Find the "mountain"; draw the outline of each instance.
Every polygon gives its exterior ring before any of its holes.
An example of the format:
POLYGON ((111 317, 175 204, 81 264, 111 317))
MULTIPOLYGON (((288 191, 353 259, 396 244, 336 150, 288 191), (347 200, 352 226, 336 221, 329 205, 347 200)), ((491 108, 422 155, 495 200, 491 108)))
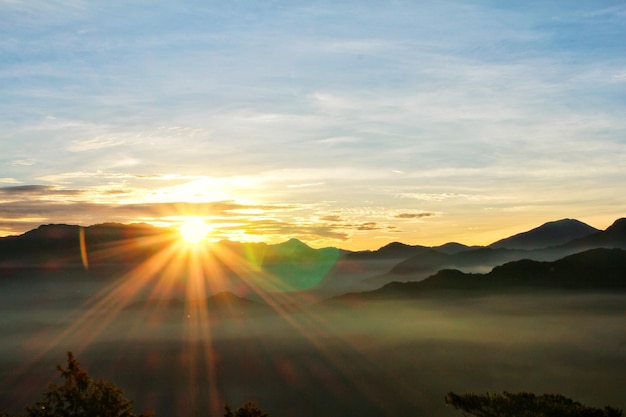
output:
POLYGON ((488 245, 489 248, 498 249, 500 248, 518 250, 529 250, 540 249, 552 246, 557 246, 565 244, 575 239, 587 237, 600 231, 576 219, 563 219, 561 220, 549 222, 531 230, 511 236, 488 245))
POLYGON ((395 265, 385 274, 372 278, 372 281, 382 285, 388 282, 402 280, 421 280, 443 269, 460 269, 467 272, 487 272, 497 265, 524 258, 536 257, 542 259, 545 254, 541 252, 535 253, 527 251, 502 249, 494 249, 486 247, 479 247, 448 254, 432 249, 407 259, 395 265))
POLYGON ((409 245, 398 242, 393 242, 373 251, 368 250, 364 251, 353 252, 346 254, 346 258, 355 259, 379 260, 390 259, 406 259, 417 254, 430 249, 429 247, 417 245, 409 245))
POLYGON ((291 291, 308 289, 316 287, 333 267, 341 254, 341 250, 334 248, 314 249, 296 239, 291 239, 280 244, 268 246, 267 251, 260 265, 265 273, 267 278, 273 281, 273 291, 291 291))
POLYGON ((604 231, 599 231, 590 235, 573 240, 560 247, 564 249, 574 249, 596 248, 600 247, 605 248, 621 248, 626 249, 626 218, 621 218, 616 221, 604 231))
POLYGON ((536 289, 583 290, 597 290, 626 291, 626 251, 621 249, 608 249, 600 248, 579 253, 551 262, 532 261, 527 259, 510 262, 495 268, 487 274, 469 273, 449 269, 443 270, 421 281, 415 282, 393 282, 373 291, 356 294, 350 294, 345 298, 381 299, 388 298, 407 297, 463 291, 494 291, 498 292, 515 290, 536 289))
POLYGON ((451 255, 469 250, 480 248, 477 246, 468 246, 460 243, 454 242, 450 242, 443 245, 438 246, 431 248, 438 252, 446 254, 451 255))
MULTIPOLYGON (((487 247, 470 247, 454 242, 439 246, 431 247, 393 242, 376 250, 352 252, 334 248, 315 249, 296 239, 276 244, 256 243, 220 242, 207 247, 207 261, 212 264, 202 272, 216 285, 210 287, 213 292, 246 288, 252 290, 302 292, 303 297, 331 297, 342 293, 373 290, 393 281, 422 280, 444 269, 457 269, 465 272, 486 273, 496 266, 523 259, 538 261, 552 261, 592 248, 626 248, 626 219, 619 219, 604 231, 599 231, 577 220, 567 219, 547 223, 529 231, 498 241, 487 247), (580 236, 565 243, 549 246, 572 236, 580 236)), ((113 222, 85 227, 70 225, 43 225, 22 235, 0 238, 0 277, 21 277, 84 276, 110 278, 125 276, 132 271, 141 270, 143 274, 152 274, 156 280, 164 270, 159 264, 177 266, 169 273, 186 273, 183 253, 170 250, 180 237, 175 229, 164 229, 144 224, 124 225, 113 222), (155 260, 150 268, 146 267, 146 260, 155 260)))
POLYGON ((160 249, 166 241, 171 241, 173 232, 171 229, 158 228, 144 224, 137 224, 125 225, 114 223, 107 223, 86 227, 82 227, 74 225, 56 224, 43 225, 22 235, 0 238, 0 267, 51 267, 58 268, 82 266, 86 256, 86 261, 96 264, 100 262, 115 263, 133 263, 140 262, 160 249))
MULTIPOLYGON (((179 238, 177 229, 160 228, 142 224, 125 225, 114 223, 107 223, 87 227, 59 224, 44 225, 21 235, 0 238, 0 276, 48 277, 54 275, 65 276, 69 274, 108 278, 125 275, 149 260, 171 264, 171 260, 178 260, 180 273, 186 273, 183 252, 176 253, 167 248, 175 248, 179 238)), ((314 249, 295 238, 280 244, 220 242, 210 248, 207 244, 207 262, 211 262, 213 267, 204 271, 209 276, 219 276, 218 283, 223 284, 219 289, 260 286, 267 291, 291 291, 312 288, 320 282, 343 252, 334 248, 314 249)), ((161 273, 162 268, 152 268, 150 273, 156 277, 161 273)))

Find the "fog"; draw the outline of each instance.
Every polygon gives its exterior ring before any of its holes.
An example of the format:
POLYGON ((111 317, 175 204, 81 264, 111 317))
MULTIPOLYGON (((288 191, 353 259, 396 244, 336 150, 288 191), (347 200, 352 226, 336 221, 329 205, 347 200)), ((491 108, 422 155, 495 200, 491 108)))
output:
MULTIPOLYGON (((6 280, 1 282, 0 409, 17 412, 41 398, 49 382, 59 382, 55 366, 64 363, 66 351, 73 351, 89 375, 114 381, 134 403, 136 411, 154 410, 157 416, 197 416, 220 415, 225 402, 235 407, 251 399, 272 416, 395 416, 403 414, 447 416, 461 415, 443 404, 445 393, 520 391, 559 393, 591 406, 610 405, 626 409, 626 295, 557 293, 401 301, 332 302, 310 305, 277 304, 266 308, 260 305, 226 304, 213 308, 200 299, 165 305, 159 302, 116 303, 112 283, 82 281, 6 280)), ((288 295, 267 299, 287 301, 288 295)))

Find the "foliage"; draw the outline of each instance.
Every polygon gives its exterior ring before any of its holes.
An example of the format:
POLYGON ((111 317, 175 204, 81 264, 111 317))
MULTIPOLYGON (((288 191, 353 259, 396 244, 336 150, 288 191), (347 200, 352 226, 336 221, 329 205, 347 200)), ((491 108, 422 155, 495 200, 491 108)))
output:
POLYGON ((513 393, 505 392, 501 394, 470 394, 460 395, 450 392, 445 398, 446 404, 453 406, 465 415, 469 414, 479 417, 606 417, 622 417, 622 411, 618 409, 607 406, 603 409, 584 406, 580 403, 561 395, 553 394, 536 395, 528 392, 513 393))
POLYGON ((225 412, 224 417, 269 417, 269 414, 262 411, 255 403, 251 402, 246 402, 240 407, 235 411, 233 412, 227 404, 225 407, 225 412))
MULTIPOLYGON (((133 413, 132 402, 125 398, 121 389, 111 382, 91 378, 86 371, 80 368, 79 363, 71 352, 67 353, 67 369, 59 365, 57 368, 65 382, 61 385, 51 384, 42 401, 37 402, 35 406, 26 407, 26 416, 31 417, 138 417, 133 413)), ((145 413, 138 416, 145 417, 150 415, 145 413)))

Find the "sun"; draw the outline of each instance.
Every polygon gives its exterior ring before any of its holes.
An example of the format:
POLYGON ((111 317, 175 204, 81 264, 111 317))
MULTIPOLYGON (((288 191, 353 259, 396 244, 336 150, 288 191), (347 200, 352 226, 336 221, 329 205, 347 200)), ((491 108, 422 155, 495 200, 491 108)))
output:
POLYGON ((182 239, 187 243, 192 244, 196 244, 204 241, 211 232, 213 228, 208 224, 202 218, 196 217, 190 217, 185 220, 179 227, 179 231, 182 239))

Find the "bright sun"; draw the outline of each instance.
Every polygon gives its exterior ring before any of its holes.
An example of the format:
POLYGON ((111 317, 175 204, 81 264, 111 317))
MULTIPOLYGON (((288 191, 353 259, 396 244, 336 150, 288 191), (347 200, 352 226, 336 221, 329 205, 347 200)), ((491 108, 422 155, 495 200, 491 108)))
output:
POLYGON ((183 222, 179 227, 179 231, 183 240, 188 243, 195 244, 200 242, 206 239, 209 234, 212 230, 211 226, 205 222, 202 218, 194 217, 190 217, 183 222))

